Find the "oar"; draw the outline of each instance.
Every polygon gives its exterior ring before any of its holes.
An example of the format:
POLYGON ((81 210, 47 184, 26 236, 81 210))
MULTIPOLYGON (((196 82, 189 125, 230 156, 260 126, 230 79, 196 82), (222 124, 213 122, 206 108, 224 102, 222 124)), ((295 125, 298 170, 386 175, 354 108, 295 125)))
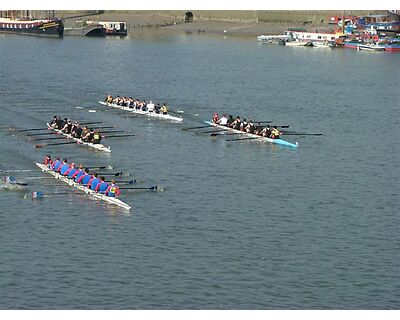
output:
POLYGON ((241 133, 242 132, 231 132, 225 131, 227 132, 223 134, 219 133, 211 133, 210 136, 220 136, 233 135, 241 133))
POLYGON ((267 120, 269 121, 253 121, 253 123, 270 123, 274 122, 271 120, 267 120))
POLYGON ((48 146, 63 145, 71 144, 75 144, 78 142, 72 141, 68 141, 70 142, 56 143, 47 144, 39 145, 35 145, 35 148, 42 148, 48 146))
POLYGON ((17 182, 15 177, 11 176, 3 176, 3 182, 13 184, 24 186, 28 186, 28 184, 27 183, 17 182))
POLYGON ((95 130, 100 129, 111 129, 115 127, 112 126, 102 126, 98 127, 91 127, 89 128, 95 130))
POLYGON ((96 169, 106 169, 111 170, 114 168, 110 165, 106 166, 93 166, 85 167, 91 170, 96 169))
POLYGON ((78 123, 81 125, 98 124, 103 123, 102 121, 97 121, 99 122, 88 122, 78 123))
POLYGON ((209 133, 213 133, 227 131, 228 130, 228 126, 227 129, 214 130, 210 131, 200 132, 198 133, 205 133, 205 134, 209 133))
POLYGON ((30 134, 26 134, 26 136, 34 136, 49 135, 53 135, 57 133, 53 131, 48 131, 50 132, 40 133, 30 134))
POLYGON ((102 134, 107 133, 122 133, 126 131, 122 130, 115 130, 113 131, 101 131, 102 134))
POLYGON ((141 190, 158 191, 162 191, 163 189, 163 188, 156 185, 153 186, 145 188, 147 187, 121 187, 118 189, 133 190, 141 190))
POLYGON ((31 195, 32 199, 44 198, 48 196, 49 195, 63 195, 70 194, 72 193, 66 192, 62 192, 52 193, 44 194, 43 192, 37 191, 36 192, 32 192, 31 195))
POLYGON ((47 128, 33 128, 29 129, 24 129, 17 130, 15 131, 19 132, 34 131, 47 130, 49 129, 47 128))
POLYGON ((122 172, 110 173, 98 173, 99 176, 117 176, 115 177, 122 176, 120 177, 124 176, 127 177, 125 176, 129 176, 129 173, 125 173, 121 171, 122 172))
POLYGON ((62 139, 66 139, 66 137, 64 136, 59 136, 57 137, 52 137, 42 138, 38 138, 32 139, 35 141, 47 140, 62 139))
POLYGON ((188 130, 197 129, 204 128, 213 127, 210 125, 206 125, 208 126, 201 126, 193 127, 183 128, 180 130, 188 130))
POLYGON ((112 136, 114 135, 109 136, 105 136, 105 138, 112 138, 125 137, 134 136, 138 136, 135 134, 128 134, 124 135, 118 135, 112 136))
MULTIPOLYGON (((134 179, 133 180, 123 181, 125 180, 116 181, 117 184, 134 184, 138 182, 134 179)), ((111 181, 107 181, 105 182, 109 182, 111 181)))
POLYGON ((259 137, 249 137, 245 138, 231 139, 227 139, 224 141, 234 141, 247 140, 258 139, 263 137, 261 136, 259 137))

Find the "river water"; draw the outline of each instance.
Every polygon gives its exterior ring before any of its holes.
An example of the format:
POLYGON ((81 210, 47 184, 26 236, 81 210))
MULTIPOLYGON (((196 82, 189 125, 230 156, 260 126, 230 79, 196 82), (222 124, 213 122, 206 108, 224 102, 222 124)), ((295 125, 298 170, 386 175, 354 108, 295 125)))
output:
POLYGON ((22 192, 0 191, 0 308, 5 309, 395 309, 400 306, 399 263, 399 94, 400 55, 396 54, 259 45, 255 39, 191 34, 165 35, 147 34, 124 39, 100 39, 77 37, 58 39, 0 35, 0 150, 0 169, 26 169, 12 174, 32 184, 22 192), (88 165, 110 165, 140 180, 137 187, 162 186, 166 191, 157 193, 125 190, 120 198, 133 206, 130 214, 91 199, 36 170, 34 163, 41 160, 46 152, 88 165), (40 128, 55 114, 79 120, 98 121, 139 136, 103 141, 113 149, 111 155, 92 151, 83 146, 69 145, 35 149, 32 141, 8 128, 40 128), (185 127, 199 126, 216 111, 289 126, 291 130, 324 134, 320 136, 287 136, 287 140, 300 143, 298 150, 250 141, 225 142, 228 137, 197 133, 208 129, 181 131, 185 127), (173 111, 184 110, 182 124, 131 116, 96 104, 108 93, 126 95, 168 103, 173 111), (24 199, 24 195, 32 191, 69 193, 38 200, 24 199))

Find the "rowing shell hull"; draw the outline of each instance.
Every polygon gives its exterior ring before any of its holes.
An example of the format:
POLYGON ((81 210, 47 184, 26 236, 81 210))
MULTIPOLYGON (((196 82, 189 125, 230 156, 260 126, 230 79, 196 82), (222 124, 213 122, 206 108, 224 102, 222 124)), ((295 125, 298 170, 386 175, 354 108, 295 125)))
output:
POLYGON ((207 124, 218 128, 224 129, 228 131, 235 132, 239 134, 243 134, 243 135, 248 137, 257 138, 257 140, 263 141, 271 143, 289 147, 293 148, 297 148, 298 147, 298 143, 293 143, 286 141, 282 139, 273 139, 256 135, 254 134, 243 132, 242 131, 230 128, 216 124, 209 121, 203 121, 207 124))
POLYGON ((44 164, 38 163, 35 164, 44 172, 46 172, 52 175, 56 179, 60 180, 77 189, 84 192, 89 195, 93 198, 115 205, 125 209, 130 210, 132 206, 130 206, 119 199, 113 197, 109 197, 103 194, 98 193, 65 177, 47 168, 44 164))
POLYGON ((109 147, 107 147, 101 144, 96 144, 85 142, 80 139, 74 137, 68 134, 63 133, 62 131, 54 128, 51 128, 51 127, 48 122, 47 125, 48 129, 53 131, 64 136, 68 139, 71 139, 76 142, 83 145, 87 145, 87 146, 95 149, 101 151, 111 153, 111 148, 109 147))
POLYGON ((99 101, 100 104, 111 107, 131 112, 135 114, 137 114, 155 118, 173 121, 179 122, 183 122, 183 118, 172 116, 168 114, 167 115, 159 114, 152 112, 138 110, 124 106, 116 105, 117 104, 112 104, 101 101, 99 101))

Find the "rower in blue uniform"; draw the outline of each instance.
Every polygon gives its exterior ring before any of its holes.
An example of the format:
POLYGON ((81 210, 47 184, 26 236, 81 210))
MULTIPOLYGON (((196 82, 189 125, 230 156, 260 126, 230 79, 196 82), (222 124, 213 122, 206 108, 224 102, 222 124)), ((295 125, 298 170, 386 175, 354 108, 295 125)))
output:
POLYGON ((98 174, 96 173, 94 173, 93 176, 87 185, 87 187, 91 189, 91 190, 95 190, 96 186, 100 183, 100 179, 98 178, 98 174))
POLYGON ((57 156, 55 161, 53 162, 52 167, 53 171, 57 172, 62 163, 60 159, 60 156, 57 156))
POLYGON ((61 166, 57 171, 58 172, 62 175, 64 175, 64 174, 70 167, 68 163, 67 164, 67 159, 65 158, 64 157, 63 162, 61 166))
POLYGON ((109 185, 106 181, 105 183, 105 178, 106 177, 102 176, 100 178, 100 183, 98 183, 95 189, 96 192, 103 193, 103 195, 108 188, 109 185))
POLYGON ((89 173, 89 169, 87 168, 84 169, 85 173, 81 175, 79 179, 76 181, 79 183, 86 186, 88 184, 92 177, 89 173))

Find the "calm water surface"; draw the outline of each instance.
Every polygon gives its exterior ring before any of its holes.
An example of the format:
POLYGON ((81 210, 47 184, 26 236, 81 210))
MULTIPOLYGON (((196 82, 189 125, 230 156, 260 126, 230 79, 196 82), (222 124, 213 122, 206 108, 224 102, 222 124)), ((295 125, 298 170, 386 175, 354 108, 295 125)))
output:
POLYGON ((23 192, 0 191, 0 308, 5 309, 378 309, 396 309, 400 307, 399 262, 399 93, 400 55, 395 54, 258 45, 256 39, 226 38, 201 35, 183 35, 144 36, 128 39, 96 39, 73 37, 60 39, 0 35, 0 169, 28 169, 32 172, 14 172, 19 179, 45 176, 33 165, 48 152, 91 165, 110 164, 118 170, 129 171, 145 187, 157 184, 166 189, 160 193, 125 191, 121 198, 133 206, 131 214, 92 200, 51 179, 26 180, 33 184, 23 192), (55 114, 82 120, 100 121, 139 136, 105 141, 113 150, 111 155, 91 151, 83 146, 69 145, 35 149, 33 142, 7 128, 39 128, 55 114), (250 141, 226 142, 224 138, 180 130, 186 126, 200 125, 216 111, 249 117, 255 120, 273 120, 278 124, 290 124, 291 130, 324 133, 320 136, 289 136, 287 140, 300 143, 298 150, 250 141), (167 103, 175 110, 183 110, 184 124, 178 124, 127 115, 118 111, 104 109, 96 103, 108 93, 133 96, 167 103), (69 194, 40 200, 22 199, 30 191, 65 192, 69 194))

